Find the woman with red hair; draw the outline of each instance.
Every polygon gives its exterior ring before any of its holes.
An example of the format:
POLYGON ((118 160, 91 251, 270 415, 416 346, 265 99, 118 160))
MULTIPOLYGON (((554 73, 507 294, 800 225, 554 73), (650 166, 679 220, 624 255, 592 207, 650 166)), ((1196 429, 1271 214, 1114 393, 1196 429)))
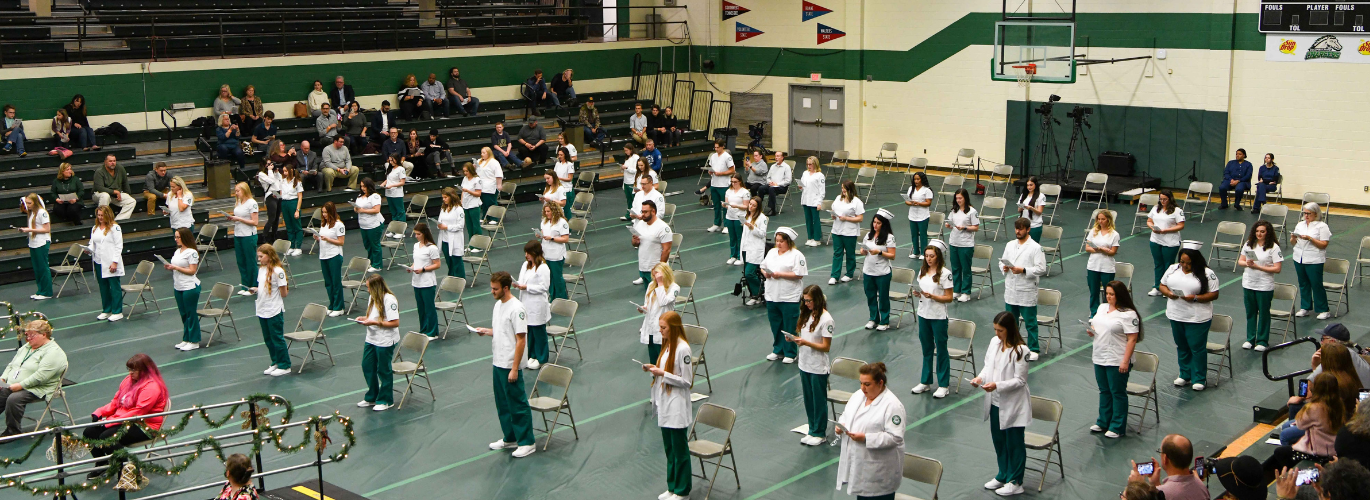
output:
MULTIPOLYGON (((132 356, 125 364, 129 374, 124 378, 110 403, 95 410, 92 414, 92 421, 123 419, 164 412, 168 406, 169 396, 163 379, 155 363, 145 354, 140 353, 132 356)), ((91 454, 96 457, 103 457, 111 454, 114 450, 151 439, 141 427, 153 430, 161 429, 164 417, 153 417, 141 421, 142 426, 131 426, 121 439, 113 446, 92 448, 91 454)), ((84 436, 88 439, 109 439, 118 433, 122 425, 115 423, 102 426, 93 426, 85 429, 84 436)), ((103 475, 105 471, 94 471, 89 476, 96 477, 103 475)), ((97 466, 107 465, 107 461, 100 461, 97 466)))

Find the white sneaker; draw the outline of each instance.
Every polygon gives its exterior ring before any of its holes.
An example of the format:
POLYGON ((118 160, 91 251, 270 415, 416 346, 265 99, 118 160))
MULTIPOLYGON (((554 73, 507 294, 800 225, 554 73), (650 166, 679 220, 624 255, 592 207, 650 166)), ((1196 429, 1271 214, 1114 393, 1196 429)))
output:
POLYGON ((736 259, 733 265, 737 266, 741 266, 745 264, 745 262, 741 259, 736 259))
POLYGON ((823 444, 827 441, 824 437, 814 436, 806 436, 800 440, 801 444, 812 446, 818 446, 823 444))
POLYGON ((1177 387, 1181 387, 1187 384, 1189 382, 1188 381, 1182 378, 1177 378, 1173 381, 1173 385, 1177 387))
POLYGON ((371 402, 363 401, 356 402, 356 406, 362 408, 366 408, 375 406, 375 404, 371 402))
POLYGON ((267 375, 275 377, 286 375, 291 373, 290 369, 275 368, 272 372, 267 375))
POLYGON ((111 314, 105 313, 100 313, 97 317, 98 320, 105 320, 109 318, 111 314))
POLYGON ((875 329, 878 331, 885 331, 889 330, 890 326, 888 324, 884 324, 882 325, 878 325, 875 329))
POLYGON ((39 295, 34 294, 32 296, 31 294, 29 298, 32 300, 36 300, 36 297, 39 295))
POLYGON ((835 285, 838 283, 837 282, 836 278, 830 278, 828 281, 828 285, 835 285))
POLYGON ((467 251, 469 253, 477 254, 481 253, 482 250, 474 248, 468 248, 467 251))
POLYGON ((908 257, 908 258, 913 259, 917 259, 921 256, 919 254, 915 253, 910 253, 908 257))
POLYGON ((1002 496, 1010 496, 1022 494, 1024 490, 1021 485, 1018 485, 1013 483, 1009 483, 1000 488, 995 490, 995 494, 1002 496))
POLYGON ((381 272, 382 270, 378 268, 372 267, 369 266, 366 272, 370 273, 374 273, 381 272))
POLYGON ((395 238, 397 237, 394 233, 388 232, 384 234, 385 237, 390 238, 395 238))
POLYGON ((853 280, 853 278, 849 276, 844 276, 840 278, 841 282, 845 283, 849 282, 853 280))
POLYGON ((200 344, 196 343, 186 343, 186 345, 180 349, 183 351, 188 351, 195 350, 201 348, 200 344))
POLYGON ((924 260, 924 255, 920 254, 918 254, 915 258, 918 260, 924 260))
POLYGON ((793 364, 795 361, 795 359, 790 357, 786 357, 782 359, 782 363, 787 364, 793 364))
POLYGON ((110 316, 109 315, 108 321, 111 322, 116 322, 126 317, 122 314, 115 314, 110 316))
POLYGON ((275 370, 275 366, 273 365, 271 366, 270 366, 265 370, 263 372, 264 375, 269 375, 275 370))
POLYGON ((725 265, 733 265, 736 259, 732 258, 729 258, 725 261, 725 265))
POLYGON ((178 343, 173 347, 179 350, 184 348, 187 343, 183 341, 178 343))
POLYGON ((344 315, 344 311, 340 310, 336 311, 329 311, 328 314, 329 317, 338 317, 344 315))
POLYGON ((489 448, 493 450, 510 449, 516 448, 519 446, 515 443, 507 443, 501 440, 498 440, 489 444, 489 448))
POLYGON ((1112 431, 1108 431, 1103 434, 1107 438, 1113 439, 1117 439, 1121 437, 1120 435, 1112 431))
POLYGON ((373 412, 374 411, 378 411, 376 412, 387 410, 392 407, 392 405, 382 404, 377 404, 372 407, 373 412))
POLYGON ((538 360, 529 358, 526 364, 526 368, 533 370, 537 370, 541 366, 538 360))
POLYGON ((241 296, 249 296, 253 295, 251 291, 243 289, 236 293, 241 296))
POLYGON ((1196 383, 1191 386, 1192 390, 1197 391, 1202 391, 1206 388, 1204 384, 1196 383))
POLYGON ((1267 347, 1263 345, 1255 345, 1254 350, 1258 352, 1263 352, 1267 351, 1267 347))
POLYGON ((1153 288, 1146 294, 1149 296, 1156 297, 1161 296, 1161 294, 1158 288, 1153 288))
POLYGON ((626 216, 622 216, 618 218, 621 221, 627 221, 630 219, 626 216))
POLYGON ((1248 350, 1253 348, 1253 344, 1252 343, 1248 341, 1249 342, 1244 342, 1241 347, 1248 350))
POLYGON ((769 361, 775 361, 781 358, 780 357, 779 355, 775 353, 771 353, 767 355, 765 359, 769 361))
POLYGON ((1324 312, 1317 315, 1315 319, 1322 320, 1326 320, 1331 318, 1332 316, 1330 312, 1324 312))
POLYGON ((971 297, 967 294, 962 294, 956 299, 960 302, 969 302, 971 297))
POLYGON ((820 241, 816 240, 809 240, 806 244, 806 246, 815 247, 817 247, 821 245, 820 241))
POLYGON ((667 492, 664 492, 658 496, 658 500, 665 500, 674 494, 669 491, 665 491, 667 492))
POLYGON ((644 283, 644 280, 640 277, 632 281, 633 286, 634 285, 640 285, 644 283))
POLYGON ((291 255, 296 256, 301 256, 303 252, 302 253, 302 249, 292 249, 291 251, 291 255))
POLYGON ((996 490, 1004 486, 1004 483, 997 481, 997 479, 991 479, 989 482, 985 483, 984 488, 988 490, 996 490))
POLYGON ((874 329, 876 325, 874 321, 869 321, 865 324, 864 328, 868 330, 873 329, 874 329))
POLYGON ((728 228, 725 227, 720 230, 721 234, 728 234, 729 232, 728 228))
POLYGON ((523 446, 518 446, 515 450, 512 455, 515 458, 522 458, 532 454, 536 451, 536 446, 532 445, 527 445, 523 446))
POLYGON ((1096 424, 1090 426, 1089 430, 1094 433, 1105 432, 1105 429, 1100 426, 1096 424))
POLYGON ((911 388, 911 394, 920 394, 927 391, 931 387, 926 384, 921 383, 911 388))
POLYGON ((1038 352, 1029 352, 1028 356, 1027 357, 1028 361, 1036 361, 1038 360, 1040 356, 1038 352))
POLYGON ((758 300, 754 298, 749 298, 743 303, 747 306, 753 306, 757 304, 758 300))
POLYGON ((936 399, 940 399, 945 397, 949 394, 949 389, 945 387, 940 387, 934 392, 933 397, 936 399))
POLYGON ((1296 317, 1305 317, 1311 312, 1305 309, 1299 309, 1295 314, 1296 317))
POLYGON ((43 300, 47 300, 51 298, 50 296, 38 295, 37 294, 31 297, 33 298, 31 299, 40 301, 43 300))
POLYGON ((718 232, 720 229, 720 227, 716 225, 713 225, 708 228, 705 230, 712 233, 713 232, 718 232))

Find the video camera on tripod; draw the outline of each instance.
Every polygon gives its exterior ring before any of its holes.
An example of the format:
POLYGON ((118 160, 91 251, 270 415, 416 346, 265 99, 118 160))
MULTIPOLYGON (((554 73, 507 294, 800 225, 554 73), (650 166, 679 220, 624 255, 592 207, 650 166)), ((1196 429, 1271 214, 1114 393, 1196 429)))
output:
POLYGON ((1050 116, 1052 112, 1055 103, 1062 99, 1059 95, 1052 94, 1047 102, 1042 103, 1038 108, 1034 110, 1034 113, 1046 116, 1050 116))
POLYGON ((1092 107, 1086 106, 1076 105, 1071 111, 1067 113, 1067 117, 1072 119, 1079 123, 1083 123, 1086 127, 1093 128, 1088 122, 1088 116, 1092 114, 1094 110, 1092 107))

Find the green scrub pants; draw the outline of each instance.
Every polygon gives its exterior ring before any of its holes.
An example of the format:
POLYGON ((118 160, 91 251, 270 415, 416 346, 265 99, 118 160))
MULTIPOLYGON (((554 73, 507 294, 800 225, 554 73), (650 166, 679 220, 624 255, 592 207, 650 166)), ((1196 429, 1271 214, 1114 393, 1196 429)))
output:
POLYGON ((299 200, 281 200, 281 215, 284 219, 286 228, 286 238, 290 243, 292 249, 298 249, 302 247, 303 235, 300 219, 295 216, 298 207, 299 200))
POLYGON ((1149 243, 1153 262, 1154 272, 1154 283, 1153 288, 1158 288, 1166 270, 1176 261, 1180 247, 1176 246, 1173 247, 1160 245, 1154 242, 1149 243))
POLYGON ((256 282, 258 271, 258 265, 256 259, 256 251, 258 239, 256 234, 253 235, 234 238, 234 252, 236 264, 239 272, 241 284, 245 287, 253 287, 258 286, 256 282))
POLYGON ((342 311, 346 306, 344 298, 344 291, 341 283, 342 277, 342 264, 343 256, 339 255, 328 259, 321 259, 320 264, 322 277, 328 298, 328 311, 342 311))
POLYGON ((1036 242, 1041 243, 1043 229, 1041 225, 1036 227, 1031 227, 1029 231, 1029 235, 1032 240, 1036 242))
POLYGON ((482 213, 483 207, 464 208, 465 233, 468 237, 475 235, 480 235, 484 234, 481 227, 482 213))
POLYGON ((652 343, 650 339, 647 345, 648 351, 648 362, 654 364, 658 363, 660 355, 662 348, 660 344, 656 343, 652 343))
POLYGON ((998 471, 995 480, 1004 483, 1022 484, 1024 475, 1026 461, 1025 432, 1025 427, 1015 427, 1007 429, 1000 429, 999 406, 992 405, 990 411, 990 432, 997 459, 998 471))
MULTIPOLYGON (((492 377, 494 397, 504 443, 515 443, 520 446, 529 446, 535 443, 533 434, 531 414, 524 385, 524 377, 520 375, 514 383, 507 382, 511 370, 492 365, 492 377)), ((518 372, 517 366, 513 371, 518 372)))
POLYGON ((868 321, 874 321, 879 325, 888 325, 890 318, 890 289, 892 278, 892 273, 878 276, 864 274, 863 287, 868 307, 868 321))
MULTIPOLYGON (((743 270, 743 275, 745 279, 748 290, 752 297, 762 298, 760 266, 759 264, 744 263, 743 270)), ((747 255, 744 252, 744 261, 747 255)))
POLYGON ((1027 333, 1026 338, 1028 346, 1032 352, 1040 352, 1038 332, 1037 313, 1037 306, 1020 306, 1005 304, 1005 310, 1013 315, 1022 319, 1027 333))
POLYGON ((393 405, 394 401, 392 361, 394 356, 395 345, 384 347, 377 346, 369 343, 364 343, 362 359, 362 370, 367 386, 367 390, 364 396, 364 401, 375 404, 393 405))
POLYGON ((183 291, 173 290, 174 297, 183 326, 183 341, 198 344, 201 340, 200 321, 197 310, 198 299, 202 288, 198 285, 192 289, 183 291))
POLYGON ((37 287, 37 295, 48 297, 53 297, 53 278, 49 264, 49 257, 50 243, 46 243, 42 246, 37 248, 29 248, 29 253, 31 261, 31 265, 37 287))
POLYGON ((1092 318, 1098 308, 1104 301, 1104 296, 1105 292, 1099 288, 1115 279, 1115 273, 1106 273, 1097 271, 1087 270, 1087 290, 1090 295, 1088 317, 1092 318))
POLYGON ((364 228, 359 229, 362 234, 363 246, 367 253, 370 267, 381 269, 383 265, 383 260, 381 242, 384 237, 384 225, 378 225, 377 227, 368 229, 364 228))
POLYGON ((799 307, 798 302, 779 302, 769 301, 765 304, 771 331, 773 335, 773 353, 788 358, 796 358, 798 353, 796 344, 785 340, 781 331, 795 330, 798 323, 799 307))
POLYGON ((439 335, 439 324, 437 311, 435 305, 435 300, 437 288, 435 285, 430 287, 413 287, 417 313, 419 317, 419 332, 431 338, 437 338, 439 335))
POLYGON ((949 319, 930 319, 919 316, 917 320, 919 337, 922 353, 922 365, 920 383, 940 387, 950 387, 949 353, 947 349, 949 319))
POLYGON ((662 436, 667 465, 667 481, 668 491, 676 495, 688 498, 690 494, 692 485, 692 477, 690 457, 688 446, 688 428, 672 428, 660 427, 662 436))
POLYGON ((527 325, 527 334, 529 354, 528 358, 536 360, 540 363, 546 363, 549 357, 549 339, 547 333, 547 328, 545 324, 542 325, 527 325))
POLYGON ((1212 320, 1199 323, 1190 323, 1170 320, 1172 331, 1177 350, 1180 378, 1195 384, 1206 384, 1207 364, 1207 342, 1212 320))
POLYGON ((1298 283, 1300 298, 1300 309, 1311 310, 1315 313, 1330 312, 1326 290, 1323 285, 1324 264, 1302 264, 1295 261, 1294 265, 1298 283))
POLYGON ((725 210, 723 206, 723 202, 726 198, 727 187, 716 188, 711 186, 708 190, 713 207, 713 225, 723 227, 725 210))
POLYGON ((571 191, 567 192, 565 202, 562 208, 563 212, 563 217, 568 220, 572 219, 572 214, 571 210, 576 196, 576 192, 573 188, 571 191))
POLYGON ((1246 341, 1255 345, 1268 346, 1271 326, 1270 310, 1273 298, 1273 291, 1260 291, 1248 289, 1243 289, 1246 324, 1246 341))
POLYGON ((969 294, 972 289, 972 279, 971 268, 974 252, 974 247, 963 247, 951 246, 949 260, 953 281, 953 290, 955 294, 969 294))
POLYGON ((496 206, 498 201, 498 195, 494 193, 482 193, 480 196, 481 203, 480 212, 480 217, 477 218, 478 223, 483 220, 490 207, 496 206))
POLYGON ((632 204, 634 197, 635 187, 631 181, 631 180, 625 178, 625 181, 622 186, 625 197, 625 204, 627 208, 624 214, 630 216, 633 208, 632 204))
POLYGON ((284 312, 269 318, 258 318, 262 330, 264 343, 268 350, 272 364, 279 369, 290 369, 291 361, 283 334, 284 326, 284 312))
POLYGON ((740 248, 743 227, 740 220, 724 220, 724 226, 728 231, 729 258, 737 259, 741 257, 740 248))
POLYGON ((550 287, 549 296, 550 300, 554 300, 558 298, 567 299, 568 297, 567 289, 564 277, 564 260, 546 260, 545 262, 548 266, 550 274, 550 287))
POLYGON ((1099 409, 1096 425, 1121 436, 1126 434, 1127 421, 1129 408, 1126 389, 1129 377, 1129 373, 1119 373, 1119 366, 1104 366, 1095 364, 1094 369, 1096 381, 1099 392, 1099 409))
MULTIPOLYGON (((803 210, 806 226, 807 240, 822 241, 822 227, 819 210, 820 207, 804 205, 803 210)), ((794 242, 797 244, 800 242, 794 242)))
POLYGON ((465 273, 463 257, 450 255, 449 244, 445 242, 441 244, 441 249, 447 270, 447 276, 466 278, 465 273))
POLYGON ((810 373, 800 370, 800 377, 801 385, 803 392, 803 400, 809 428, 807 435, 826 439, 826 433, 828 420, 827 415, 827 394, 829 374, 818 374, 810 373))
POLYGON ((103 272, 99 269, 96 269, 97 279, 97 283, 100 293, 102 308, 102 312, 110 315, 117 314, 122 314, 123 302, 122 304, 123 294, 120 282, 120 277, 117 276, 106 278, 98 276, 103 272))
POLYGON ((407 221, 407 216, 404 198, 402 197, 388 197, 386 198, 392 221, 407 221))
POLYGON ((843 275, 841 271, 844 260, 847 266, 845 277, 854 278, 856 270, 855 251, 857 236, 851 236, 833 235, 833 257, 830 275, 831 278, 839 278, 843 275))
POLYGON ((925 219, 920 221, 909 221, 910 231, 910 238, 913 243, 912 252, 921 256, 923 251, 927 246, 929 242, 928 231, 930 219, 925 219))

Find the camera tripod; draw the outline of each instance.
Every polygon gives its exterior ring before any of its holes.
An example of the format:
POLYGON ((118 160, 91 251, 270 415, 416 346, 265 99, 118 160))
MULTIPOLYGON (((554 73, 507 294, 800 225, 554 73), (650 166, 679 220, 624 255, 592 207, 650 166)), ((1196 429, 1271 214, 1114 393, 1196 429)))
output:
POLYGON ((1073 120, 1072 133, 1068 147, 1067 157, 1064 166, 1057 171, 1057 183, 1061 183, 1063 174, 1068 177, 1074 166, 1078 150, 1076 146, 1083 144, 1085 151, 1088 155, 1091 166, 1090 172, 1097 170, 1094 158, 1086 136, 1083 132, 1083 127, 1090 127, 1084 115, 1076 111, 1073 120))
POLYGON ((1039 143, 1037 147, 1038 168, 1039 176, 1045 178, 1050 169, 1056 169, 1059 184, 1059 171, 1061 164, 1059 148, 1054 135, 1054 124, 1061 124, 1051 113, 1052 109, 1051 103, 1044 103, 1037 111, 1041 116, 1041 124, 1039 130, 1039 143), (1054 154, 1054 161, 1050 161, 1054 154))

